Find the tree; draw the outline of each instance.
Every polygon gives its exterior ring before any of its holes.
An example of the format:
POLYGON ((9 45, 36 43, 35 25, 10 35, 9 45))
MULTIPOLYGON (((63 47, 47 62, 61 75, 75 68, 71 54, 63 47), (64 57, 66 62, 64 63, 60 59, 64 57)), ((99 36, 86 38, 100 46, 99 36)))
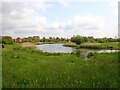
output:
POLYGON ((12 38, 13 37, 8 36, 4 36, 3 38, 2 36, 2 43, 7 44, 13 44, 14 42, 12 38))
POLYGON ((117 42, 120 42, 120 38, 119 39, 118 37, 117 42))
POLYGON ((44 38, 43 36, 43 42, 47 41, 46 40, 45 36, 44 38))
POLYGON ((89 40, 89 38, 85 37, 83 37, 85 42, 88 42, 89 40))
POLYGON ((32 40, 33 38, 32 37, 28 37, 28 41, 30 42, 34 41, 32 40))
POLYGON ((58 37, 56 37, 56 40, 60 40, 60 38, 58 37))
POLYGON ((78 45, 79 45, 84 42, 85 42, 85 41, 84 37, 82 37, 78 35, 76 36, 75 36, 71 38, 71 42, 73 42, 77 44, 78 45))
POLYGON ((0 45, 2 42, 2 37, 0 37, 0 45))

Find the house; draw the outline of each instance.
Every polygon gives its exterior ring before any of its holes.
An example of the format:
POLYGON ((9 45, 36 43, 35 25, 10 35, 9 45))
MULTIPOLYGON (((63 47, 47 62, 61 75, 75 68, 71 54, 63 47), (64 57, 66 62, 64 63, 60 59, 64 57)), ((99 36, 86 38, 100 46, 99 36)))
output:
POLYGON ((18 37, 19 38, 14 39, 15 42, 22 42, 22 39, 18 37))
POLYGON ((88 36, 89 39, 93 39, 93 36, 88 36))
POLYGON ((33 36, 33 38, 32 39, 36 41, 36 40, 40 40, 40 37, 38 36, 33 36))

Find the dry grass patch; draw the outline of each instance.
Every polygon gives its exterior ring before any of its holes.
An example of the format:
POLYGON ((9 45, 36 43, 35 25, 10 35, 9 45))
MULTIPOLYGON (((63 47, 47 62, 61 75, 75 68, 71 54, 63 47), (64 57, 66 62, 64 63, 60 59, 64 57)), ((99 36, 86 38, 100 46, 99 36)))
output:
POLYGON ((35 47, 35 44, 30 42, 24 42, 26 43, 22 43, 22 47, 35 47))

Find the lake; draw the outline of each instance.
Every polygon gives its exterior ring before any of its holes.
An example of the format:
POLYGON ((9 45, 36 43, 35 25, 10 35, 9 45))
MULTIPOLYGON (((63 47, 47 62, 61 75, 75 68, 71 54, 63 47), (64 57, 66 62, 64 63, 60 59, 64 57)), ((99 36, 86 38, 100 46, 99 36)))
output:
POLYGON ((90 52, 104 53, 109 53, 116 52, 120 52, 120 50, 102 50, 88 49, 77 49, 70 47, 66 47, 62 45, 64 44, 45 44, 41 45, 36 45, 37 49, 39 49, 43 51, 43 52, 54 53, 72 53, 73 52, 78 51, 82 54, 80 55, 86 55, 90 52))
POLYGON ((69 47, 62 46, 64 45, 62 44, 45 44, 41 45, 36 45, 36 47, 44 52, 55 53, 72 53, 74 51, 73 48, 69 47))
POLYGON ((103 50, 91 49, 77 49, 74 51, 80 52, 80 56, 86 59, 87 59, 87 55, 91 52, 96 53, 94 52, 99 53, 109 53, 120 52, 120 50, 103 50))

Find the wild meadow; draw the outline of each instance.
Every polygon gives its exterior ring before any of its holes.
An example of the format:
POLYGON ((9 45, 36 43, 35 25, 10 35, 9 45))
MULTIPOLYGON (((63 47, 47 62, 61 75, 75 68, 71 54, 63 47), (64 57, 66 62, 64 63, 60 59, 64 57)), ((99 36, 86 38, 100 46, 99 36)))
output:
POLYGON ((120 53, 95 53, 90 57, 86 60, 75 54, 54 54, 44 53, 41 51, 39 51, 34 48, 27 47, 23 47, 22 48, 20 44, 16 44, 12 45, 5 45, 5 48, 3 48, 2 53, 2 87, 5 88, 118 88, 118 83, 120 79, 118 70, 119 64, 119 62, 118 57, 120 53))
POLYGON ((0 24, 1 28, 0 39, 0 82, 0 86, 4 89, 14 89, 18 88, 22 89, 44 88, 62 88, 75 88, 79 89, 84 88, 115 88, 119 89, 120 87, 120 34, 119 30, 120 21, 119 17, 120 5, 117 0, 98 0, 91 0, 73 0, 5 0, 1 0, 0 17, 0 24))

